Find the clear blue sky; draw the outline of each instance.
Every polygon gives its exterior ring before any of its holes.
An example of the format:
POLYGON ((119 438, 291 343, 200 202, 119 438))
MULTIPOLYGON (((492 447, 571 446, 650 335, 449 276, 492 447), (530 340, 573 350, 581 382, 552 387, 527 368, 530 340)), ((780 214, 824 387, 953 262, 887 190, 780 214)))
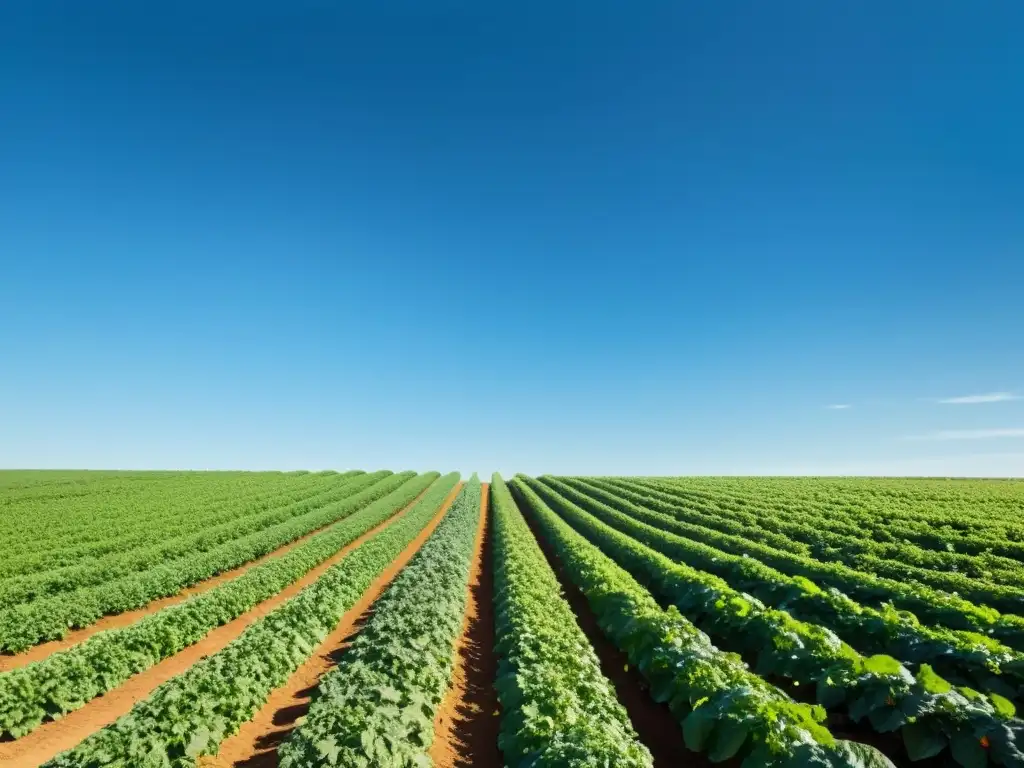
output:
POLYGON ((1024 474, 1024 379, 1024 6, 1019 2, 592 2, 178 2, 5 0, 0 12, 0 466, 253 468, 402 467, 514 472, 1024 474), (936 402, 979 395, 988 402, 936 402))

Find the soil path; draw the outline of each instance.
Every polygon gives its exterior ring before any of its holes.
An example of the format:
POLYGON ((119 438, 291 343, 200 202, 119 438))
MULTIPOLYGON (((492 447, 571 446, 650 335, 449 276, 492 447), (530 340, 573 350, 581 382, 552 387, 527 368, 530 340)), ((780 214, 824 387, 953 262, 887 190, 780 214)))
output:
POLYGON ((627 655, 621 651, 604 635, 585 597, 567 576, 564 568, 538 530, 536 525, 517 498, 521 511, 556 576, 581 628, 597 654, 602 672, 612 683, 619 701, 624 707, 632 724, 640 739, 652 753, 654 768, 674 768, 680 764, 698 768, 733 768, 739 764, 734 760, 713 764, 703 755, 689 750, 685 745, 681 728, 666 705, 655 702, 649 692, 646 681, 635 668, 630 665, 627 655))
POLYGON ((497 658, 494 652, 495 644, 492 541, 489 522, 489 484, 482 484, 480 523, 470 575, 467 602, 462 634, 457 642, 452 686, 443 700, 436 717, 434 739, 429 754, 436 768, 499 768, 504 764, 498 745, 499 723, 499 702, 494 685, 497 675, 497 658))
POLYGON ((249 625, 272 611, 307 587, 366 540, 393 522, 419 500, 421 493, 410 505, 358 538, 277 594, 232 621, 213 630, 198 643, 131 678, 122 685, 93 700, 81 708, 58 720, 45 723, 30 734, 14 741, 0 742, 0 764, 6 768, 34 768, 58 754, 75 746, 86 737, 108 725, 129 711, 136 702, 149 696, 156 687, 184 671, 202 659, 221 650, 240 635, 249 625))
POLYGON ((344 520, 348 515, 302 536, 263 556, 186 588, 172 596, 157 599, 138 609, 104 617, 87 627, 71 631, 62 639, 39 644, 23 652, 12 655, 0 655, 0 673, 23 666, 46 658, 54 653, 67 649, 102 631, 129 626, 137 621, 166 607, 177 604, 238 577, 248 570, 269 560, 283 555, 335 524, 344 520))
POLYGON ((229 766, 244 766, 248 768, 265 768, 278 765, 277 748, 289 735, 308 711, 321 677, 335 666, 355 635, 372 614, 372 605, 423 544, 437 526, 464 485, 460 482, 445 500, 438 512, 423 530, 371 585, 358 601, 342 618, 337 626, 315 650, 308 660, 295 671, 285 684, 274 691, 260 711, 235 734, 222 742, 217 755, 202 757, 199 762, 200 768, 225 768, 229 766))

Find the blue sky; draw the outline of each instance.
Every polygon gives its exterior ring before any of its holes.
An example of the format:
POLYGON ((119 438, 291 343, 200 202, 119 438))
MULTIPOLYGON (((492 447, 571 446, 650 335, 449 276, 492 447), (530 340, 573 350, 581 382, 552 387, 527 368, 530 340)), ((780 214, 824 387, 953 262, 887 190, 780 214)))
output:
POLYGON ((60 2, 9 0, 0 6, 0 466, 459 469, 466 472, 1024 474, 1024 113, 1023 5, 1017 2, 788 3, 418 3, 60 2))

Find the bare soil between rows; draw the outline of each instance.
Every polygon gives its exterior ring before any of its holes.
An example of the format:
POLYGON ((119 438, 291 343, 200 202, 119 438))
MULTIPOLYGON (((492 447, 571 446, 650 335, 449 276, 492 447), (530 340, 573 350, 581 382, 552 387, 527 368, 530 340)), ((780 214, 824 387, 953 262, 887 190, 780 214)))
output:
MULTIPOLYGON (((91 701, 83 707, 57 720, 45 723, 32 732, 17 740, 0 743, 0 764, 7 768, 32 768, 75 746, 86 737, 108 725, 130 711, 134 704, 150 695, 155 688, 185 671, 200 660, 221 650, 243 633, 247 627, 299 593, 368 539, 391 524, 415 504, 423 494, 414 501, 379 525, 362 535, 280 592, 242 615, 208 633, 201 641, 128 680, 122 685, 91 701)), ((289 546, 298 545, 300 539, 289 546)))
POLYGON ((288 737, 308 711, 321 677, 335 667, 360 629, 372 615, 374 603, 434 531, 464 485, 460 482, 446 498, 436 515, 408 546, 378 577, 344 616, 336 627, 284 684, 273 692, 259 712, 235 734, 221 743, 218 754, 199 758, 200 768, 226 768, 230 766, 243 766, 247 768, 268 768, 278 765, 277 747, 288 737))
POLYGON ((575 614, 577 622, 597 654, 602 672, 612 685, 642 743, 651 751, 655 768, 675 768, 680 765, 708 768, 714 765, 724 768, 735 768, 739 763, 734 760, 713 764, 703 755, 688 749, 683 738, 682 730, 666 704, 658 704, 650 695, 646 681, 638 671, 630 665, 627 655, 616 647, 603 633, 584 595, 572 582, 561 563, 539 531, 529 513, 525 511, 517 494, 512 494, 548 562, 554 571, 567 601, 575 614))
POLYGON ((22 667, 74 646, 103 631, 126 627, 162 609, 185 601, 194 596, 208 591, 226 582, 237 578, 249 570, 273 558, 282 556, 316 535, 345 520, 349 515, 314 530, 262 556, 237 567, 204 580, 173 595, 151 601, 141 608, 105 616, 87 627, 70 631, 61 639, 41 643, 17 654, 0 654, 0 673, 22 667))
POLYGON ((482 484, 480 521, 468 587, 467 603, 462 633, 457 642, 452 684, 436 715, 434 738, 429 754, 436 768, 500 768, 503 764, 498 742, 500 719, 497 692, 494 686, 497 675, 497 659, 495 652, 493 546, 489 516, 489 484, 482 484))

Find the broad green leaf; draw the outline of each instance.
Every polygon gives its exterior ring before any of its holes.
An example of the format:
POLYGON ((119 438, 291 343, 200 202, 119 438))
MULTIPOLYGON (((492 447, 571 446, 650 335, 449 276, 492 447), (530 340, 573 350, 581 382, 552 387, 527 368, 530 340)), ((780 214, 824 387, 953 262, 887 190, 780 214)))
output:
POLYGON ((1016 713, 1016 709, 1013 703, 1006 698, 996 693, 989 693, 989 698, 998 715, 1001 717, 1009 719, 1014 717, 1016 713))
POLYGON ((713 745, 707 756, 713 762, 720 762, 728 759, 737 754, 747 738, 749 730, 746 724, 732 720, 725 720, 714 729, 713 745))
POLYGON ((935 731, 927 725, 920 723, 911 723, 902 728, 901 732, 908 755, 912 761, 923 760, 939 754, 947 745, 948 741, 944 735, 935 731))
POLYGON ((988 762, 986 750, 982 745, 979 738, 975 737, 970 731, 957 734, 953 737, 950 744, 952 756, 957 763, 965 768, 985 768, 988 762))
POLYGON ((340 747, 334 739, 330 738, 325 738, 316 742, 315 747, 322 758, 332 765, 336 764, 338 756, 340 752, 340 747))
POLYGON ((708 740, 715 727, 715 721, 712 715, 705 713, 701 708, 691 712, 684 720, 683 727, 684 740, 688 748, 696 752, 703 751, 708 740))
POLYGON ((865 669, 874 674, 881 675, 897 675, 901 673, 902 666, 899 661, 889 655, 879 654, 866 658, 864 662, 865 669))
POLYGON ((902 710, 894 706, 874 709, 869 715, 869 719, 871 724, 876 731, 880 733, 885 733, 893 731, 897 729, 906 722, 906 717, 902 710))
POLYGON ((894 768, 893 762, 876 747, 862 743, 846 740, 837 740, 836 745, 840 752, 846 759, 848 765, 852 768, 894 768))
POLYGON ((952 690, 951 684, 934 672, 931 666, 927 664, 921 664, 915 679, 924 687, 927 692, 934 694, 942 694, 947 693, 952 690))
POLYGON ((211 738, 211 733, 207 727, 200 727, 194 733, 185 749, 185 754, 192 758, 196 758, 203 754, 211 738))

